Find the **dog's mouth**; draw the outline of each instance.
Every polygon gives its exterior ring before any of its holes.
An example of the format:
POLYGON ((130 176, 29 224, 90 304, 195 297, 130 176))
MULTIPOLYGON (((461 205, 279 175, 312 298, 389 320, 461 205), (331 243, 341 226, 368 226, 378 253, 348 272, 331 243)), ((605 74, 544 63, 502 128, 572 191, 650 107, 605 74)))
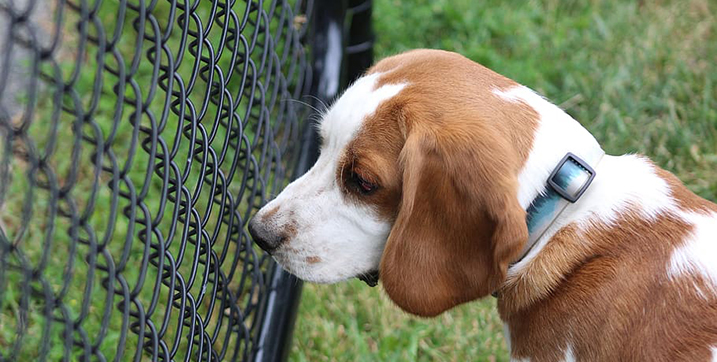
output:
POLYGON ((379 278, 379 272, 380 271, 377 270, 365 273, 364 273, 356 277, 359 279, 365 282, 368 286, 373 287, 374 287, 378 284, 379 278))

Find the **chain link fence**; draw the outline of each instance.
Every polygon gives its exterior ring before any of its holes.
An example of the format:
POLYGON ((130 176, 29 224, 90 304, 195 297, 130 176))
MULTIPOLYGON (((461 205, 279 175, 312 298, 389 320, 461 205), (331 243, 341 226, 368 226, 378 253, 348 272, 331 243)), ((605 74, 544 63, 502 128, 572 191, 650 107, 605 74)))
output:
POLYGON ((317 152, 310 124, 313 108, 335 96, 347 79, 355 77, 370 61, 370 2, 348 4, 343 1, 139 0, 0 0, 0 361, 280 360, 285 358, 301 283, 281 271, 249 238, 244 226, 254 211, 312 163, 317 152), (345 24, 346 14, 361 14, 364 20, 345 24), (345 43, 354 32, 360 41, 345 43))

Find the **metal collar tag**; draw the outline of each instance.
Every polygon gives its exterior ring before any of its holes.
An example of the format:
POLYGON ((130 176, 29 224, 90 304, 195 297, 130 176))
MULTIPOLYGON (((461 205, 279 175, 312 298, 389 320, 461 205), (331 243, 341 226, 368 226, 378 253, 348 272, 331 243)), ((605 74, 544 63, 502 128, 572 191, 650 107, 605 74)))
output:
POLYGON ((552 189, 562 197, 571 203, 575 203, 587 189, 592 182, 595 176, 595 170, 586 162, 572 153, 568 152, 563 158, 552 172, 547 182, 552 189), (573 181, 583 181, 576 184, 577 183, 573 181))

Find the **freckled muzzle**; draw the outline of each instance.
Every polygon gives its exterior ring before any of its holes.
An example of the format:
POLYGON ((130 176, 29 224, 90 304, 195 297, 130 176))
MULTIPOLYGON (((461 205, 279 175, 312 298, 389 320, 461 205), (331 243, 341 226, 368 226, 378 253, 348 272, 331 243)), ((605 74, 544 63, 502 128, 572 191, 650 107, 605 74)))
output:
MULTIPOLYGON (((248 223, 248 230, 255 243, 263 250, 272 255, 286 242, 290 239, 290 236, 284 231, 274 229, 274 224, 265 222, 262 217, 255 217, 248 223)), ((379 279, 379 270, 374 270, 369 272, 358 274, 355 277, 361 280, 371 287, 377 286, 379 279)), ((319 257, 314 256, 305 258, 309 264, 319 264, 323 261, 319 257)), ((289 271, 291 270, 290 265, 284 265, 288 260, 281 261, 277 259, 283 268, 289 271)), ((288 255, 284 255, 284 258, 288 256, 290 261, 292 256, 288 255)))

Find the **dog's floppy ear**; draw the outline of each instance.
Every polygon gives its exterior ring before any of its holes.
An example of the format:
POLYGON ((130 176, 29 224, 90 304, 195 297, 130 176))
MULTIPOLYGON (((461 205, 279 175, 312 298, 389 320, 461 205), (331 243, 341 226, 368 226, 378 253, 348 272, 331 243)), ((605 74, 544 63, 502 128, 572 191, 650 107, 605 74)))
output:
POLYGON ((456 124, 451 131, 413 127, 408 133, 400 159, 403 169, 402 199, 397 218, 389 236, 380 266, 381 280, 388 295, 397 305, 408 312, 423 316, 434 316, 457 305, 485 296, 492 292, 504 281, 509 263, 515 259, 526 243, 528 235, 524 211, 517 199, 517 167, 514 152, 507 143, 484 125, 476 124, 464 125, 456 124))

